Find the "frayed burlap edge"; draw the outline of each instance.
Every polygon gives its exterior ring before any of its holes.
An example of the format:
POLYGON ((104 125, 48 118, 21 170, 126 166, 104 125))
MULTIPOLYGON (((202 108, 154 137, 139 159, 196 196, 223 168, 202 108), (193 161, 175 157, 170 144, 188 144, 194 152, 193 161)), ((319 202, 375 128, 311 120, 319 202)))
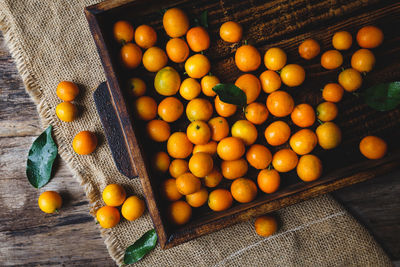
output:
MULTIPOLYGON (((37 106, 37 110, 42 124, 44 128, 53 123, 53 122, 49 113, 54 112, 53 108, 48 105, 43 97, 42 90, 39 86, 29 59, 24 52, 21 40, 17 38, 15 33, 19 29, 10 25, 16 25, 15 20, 13 23, 13 17, 9 14, 4 13, 9 9, 5 8, 6 4, 0 1, 0 30, 4 37, 5 42, 16 65, 18 72, 22 79, 26 90, 34 102, 37 106)), ((71 166, 78 166, 74 161, 73 157, 66 147, 68 142, 61 129, 57 128, 53 128, 53 133, 58 141, 58 150, 61 157, 66 163, 73 176, 80 184, 82 186, 91 206, 90 214, 95 218, 95 210, 103 205, 97 196, 91 184, 76 170, 71 166)), ((110 255, 117 264, 119 265, 123 264, 123 260, 125 249, 120 246, 118 240, 115 235, 112 234, 112 230, 98 227, 99 230, 110 255)))

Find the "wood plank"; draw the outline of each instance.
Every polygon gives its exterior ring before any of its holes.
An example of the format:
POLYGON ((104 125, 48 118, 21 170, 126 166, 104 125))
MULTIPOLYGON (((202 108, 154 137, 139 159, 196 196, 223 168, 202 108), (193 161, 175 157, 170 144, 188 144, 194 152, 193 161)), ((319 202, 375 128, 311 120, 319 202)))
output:
POLYGON ((23 265, 29 263, 29 265, 56 265, 66 263, 77 266, 85 264, 107 266, 115 265, 108 254, 93 217, 89 213, 90 207, 82 188, 71 174, 63 161, 58 158, 56 162, 56 169, 54 177, 46 187, 46 190, 55 190, 61 193, 64 202, 62 208, 58 214, 45 214, 38 208, 37 201, 40 194, 44 189, 37 190, 30 185, 25 175, 26 155, 34 137, 0 137, 0 171, 2 175, 0 185, 0 209, 3 213, 0 217, 0 259, 1 265, 23 265))
POLYGON ((356 185, 333 192, 334 198, 344 205, 346 209, 370 231, 376 239, 378 243, 382 246, 392 259, 400 260, 400 200, 399 196, 400 188, 400 170, 356 185))
POLYGON ((2 35, 0 33, 0 93, 2 97, 0 97, 0 136, 32 136, 40 134, 41 131, 38 114, 34 105, 32 105, 32 100, 27 95, 20 77, 8 52, 2 35))
POLYGON ((3 37, 0 33, 0 59, 0 171, 1 175, 0 184, 0 265, 17 266, 53 266, 57 265, 76 266, 115 266, 114 261, 110 258, 93 217, 89 214, 90 206, 82 188, 70 172, 66 165, 60 158, 56 158, 54 177, 45 190, 58 190, 62 195, 64 203, 62 208, 58 214, 50 215, 41 212, 37 204, 38 195, 44 190, 38 190, 32 187, 27 180, 25 170, 27 155, 30 146, 33 141, 42 131, 35 105, 25 91, 23 84, 12 59, 3 42, 3 37))

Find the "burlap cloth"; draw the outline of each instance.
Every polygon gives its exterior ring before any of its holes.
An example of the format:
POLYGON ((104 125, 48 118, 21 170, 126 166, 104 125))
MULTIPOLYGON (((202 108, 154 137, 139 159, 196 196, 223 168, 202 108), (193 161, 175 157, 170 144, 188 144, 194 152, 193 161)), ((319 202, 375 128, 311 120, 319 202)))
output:
MULTIPOLYGON (((104 140, 92 156, 79 156, 73 152, 71 142, 74 135, 80 130, 91 130, 104 137, 102 127, 96 111, 92 95, 93 91, 105 78, 102 67, 83 12, 84 7, 97 1, 53 0, 49 1, 29 0, 0 0, 0 26, 27 90, 36 104, 44 128, 51 123, 54 127, 54 134, 61 156, 67 163, 73 174, 81 183, 94 208, 103 205, 101 198, 102 189, 109 183, 123 183, 129 191, 144 196, 138 180, 129 180, 120 174, 114 165, 108 145, 104 140), (63 123, 55 116, 55 106, 61 101, 57 98, 55 88, 60 80, 70 80, 80 84, 81 92, 77 100, 80 110, 80 118, 71 123, 63 123)), ((159 246, 136 265, 141 266, 311 266, 391 266, 391 261, 366 230, 329 196, 323 196, 284 209, 278 212, 282 227, 277 234, 268 238, 262 238, 256 235, 253 226, 253 221, 244 222, 165 251, 161 250, 159 246)), ((147 213, 135 222, 129 222, 124 220, 111 230, 100 229, 110 254, 117 263, 121 264, 126 247, 131 244, 145 232, 153 227, 150 217, 147 213)))

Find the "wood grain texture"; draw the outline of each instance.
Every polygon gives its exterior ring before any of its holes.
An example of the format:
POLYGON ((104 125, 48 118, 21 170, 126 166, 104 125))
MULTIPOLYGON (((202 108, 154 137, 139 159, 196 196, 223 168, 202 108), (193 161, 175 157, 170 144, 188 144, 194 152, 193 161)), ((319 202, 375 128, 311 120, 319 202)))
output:
POLYGON ((25 176, 25 155, 35 137, 1 137, 0 142, 0 161, 2 176, 0 187, 1 196, 0 209, 4 213, 0 218, 0 262, 10 265, 28 263, 32 265, 52 265, 61 264, 66 261, 74 265, 80 265, 86 262, 90 264, 111 264, 109 257, 92 216, 89 213, 89 206, 83 191, 62 162, 58 162, 57 170, 53 179, 45 189, 59 191, 64 201, 62 208, 58 214, 45 214, 40 211, 37 204, 38 195, 44 190, 38 190, 29 186, 25 176), (101 257, 99 252, 104 253, 101 257))
MULTIPOLYGON (((260 193, 253 202, 245 204, 235 204, 228 210, 216 213, 205 207, 196 210, 188 224, 176 228, 165 221, 166 202, 159 199, 158 188, 162 180, 149 163, 154 152, 166 148, 147 140, 145 130, 145 122, 132 118, 131 100, 125 90, 128 77, 137 76, 147 81, 148 85, 153 82, 154 74, 150 74, 142 68, 128 71, 122 67, 118 59, 119 47, 112 35, 112 26, 116 20, 123 19, 131 21, 133 25, 150 24, 158 31, 158 45, 162 47, 168 39, 162 27, 160 10, 172 6, 178 6, 187 11, 192 19, 207 9, 209 16, 209 26, 208 30, 213 41, 211 46, 205 53, 212 63, 212 72, 224 82, 234 82, 240 74, 233 61, 233 56, 239 44, 228 45, 219 38, 218 31, 222 22, 233 19, 241 23, 245 30, 244 39, 264 53, 269 47, 276 46, 282 47, 288 53, 289 63, 298 63, 306 67, 307 78, 304 84, 296 88, 283 88, 292 94, 297 104, 305 102, 315 106, 322 101, 320 90, 327 82, 337 81, 338 70, 327 71, 321 68, 318 58, 307 62, 299 57, 297 49, 302 40, 312 37, 319 41, 324 51, 331 48, 331 37, 337 30, 348 30, 355 36, 357 29, 369 24, 376 24, 382 28, 385 33, 385 43, 374 51, 378 62, 373 71, 365 77, 363 82, 364 88, 382 82, 400 79, 400 34, 390 25, 400 23, 400 4, 394 1, 381 2, 377 1, 317 1, 310 3, 306 1, 254 1, 250 2, 236 1, 178 1, 166 2, 137 0, 129 3, 125 1, 110 1, 109 5, 100 4, 87 9, 86 13, 107 77, 110 99, 117 113, 127 149, 132 151, 135 165, 142 183, 162 248, 168 248, 235 223, 359 182, 367 180, 400 167, 400 108, 384 113, 377 112, 366 106, 362 98, 347 93, 338 105, 340 112, 335 122, 341 127, 344 138, 340 147, 331 151, 323 151, 320 147, 312 152, 321 158, 324 166, 324 176, 317 181, 306 183, 301 182, 294 171, 283 175, 280 191, 267 195, 260 193), (390 144, 391 150, 388 156, 379 161, 369 161, 362 157, 358 150, 358 144, 361 138, 368 134, 374 134, 385 138, 390 144), (140 17, 131 15, 140 9, 140 17), (131 125, 124 124, 130 120, 131 125)), ((189 121, 183 118, 172 124, 173 131, 185 131, 189 121)), ((265 144, 263 132, 267 124, 272 121, 271 115, 266 124, 257 127, 259 132, 258 143, 265 144)), ((343 52, 345 59, 344 68, 349 67, 349 59, 357 48, 354 44, 351 50, 343 52)), ((231 124, 238 119, 242 119, 243 115, 239 112, 228 120, 231 124)), ((246 177, 255 179, 257 171, 251 168, 246 177)), ((283 118, 295 132, 299 129, 287 118, 283 118)), ((149 94, 158 101, 162 98, 152 90, 148 90, 149 94)), ((170 64, 183 74, 182 64, 170 64)), ((257 101, 265 102, 266 94, 261 94, 257 101)), ((258 75, 265 69, 261 67, 253 73, 258 75)), ((269 149, 274 152, 284 146, 269 149)), ((231 186, 227 182, 221 186, 231 186)), ((310 128, 317 128, 317 123, 310 128)))
POLYGON ((115 266, 114 262, 109 256, 94 220, 89 213, 90 207, 82 187, 73 177, 63 161, 58 157, 55 162, 55 172, 54 177, 46 187, 46 190, 56 190, 61 193, 64 203, 59 213, 51 215, 41 212, 36 201, 43 190, 38 190, 32 187, 27 180, 25 172, 27 153, 34 139, 43 131, 41 127, 35 106, 25 90, 14 63, 3 42, 3 38, 0 33, 0 171, 1 175, 0 186, 0 266, 115 266))
POLYGON ((21 80, 15 68, 15 66, 7 50, 2 37, 0 40, 0 69, 1 73, 0 84, 0 92, 1 96, 0 101, 0 137, 5 136, 31 136, 41 134, 41 129, 36 109, 31 100, 27 96, 23 88, 21 80))
MULTIPOLYGON (((34 137, 42 132, 35 107, 25 90, 12 59, 4 44, 0 32, 0 129, 1 133, 0 140, 0 202, 0 266, 115 266, 114 262, 109 256, 95 224, 89 213, 89 205, 82 189, 61 160, 57 160, 57 169, 54 179, 48 184, 49 188, 63 191, 63 197, 67 196, 66 207, 56 215, 46 215, 39 211, 36 202, 40 193, 27 182, 25 174, 26 155, 34 137)), ((389 254, 393 260, 400 260, 400 205, 398 195, 400 188, 400 173, 397 172, 361 183, 337 191, 333 194, 346 208, 371 230, 374 235, 389 254)))
POLYGON ((400 170, 392 173, 378 177, 360 184, 338 190, 332 193, 335 199, 344 205, 346 209, 368 229, 392 259, 400 260, 400 198, 398 197, 400 190, 400 170), (388 244, 398 244, 393 247, 388 244), (391 209, 391 212, 386 212, 391 209))

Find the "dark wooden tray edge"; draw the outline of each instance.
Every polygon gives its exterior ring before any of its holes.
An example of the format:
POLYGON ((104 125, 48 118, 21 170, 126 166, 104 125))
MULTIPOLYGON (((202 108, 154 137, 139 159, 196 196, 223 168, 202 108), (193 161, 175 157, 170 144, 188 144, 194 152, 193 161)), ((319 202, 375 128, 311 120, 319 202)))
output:
MULTIPOLYGON (((165 228, 162 222, 161 215, 157 207, 157 204, 155 200, 155 195, 152 189, 150 178, 144 164, 142 152, 138 149, 131 149, 139 147, 137 140, 132 127, 130 118, 126 107, 126 103, 124 99, 115 74, 110 56, 107 50, 101 29, 100 29, 96 16, 109 9, 114 8, 115 4, 106 4, 106 2, 113 2, 111 1, 107 1, 92 6, 86 7, 84 10, 89 26, 92 35, 106 76, 108 93, 114 111, 123 136, 124 146, 126 148, 129 155, 129 162, 133 168, 134 171, 129 174, 133 177, 139 177, 145 194, 147 206, 155 228, 161 245, 162 246, 167 243, 167 236, 165 228), (135 162, 140 162, 141 166, 137 167, 135 162), (125 115, 122 119, 120 114, 124 114, 125 115), (120 105, 116 105, 116 103, 120 103, 120 105)), ((135 1, 123 0, 127 4, 135 1)), ((121 2, 118 3, 118 7, 121 3, 121 2)))
POLYGON ((111 100, 107 83, 103 81, 98 87, 93 94, 94 101, 102 124, 105 135, 111 151, 114 162, 119 172, 131 179, 138 177, 136 170, 131 164, 129 160, 130 156, 128 151, 130 150, 126 146, 126 142, 123 142, 124 138, 121 127, 117 124, 118 118, 115 108, 111 100))
POLYGON ((178 245, 193 239, 241 222, 246 221, 252 218, 263 215, 306 200, 355 184, 360 183, 400 168, 400 155, 396 154, 389 160, 383 162, 365 171, 356 173, 342 178, 333 180, 323 184, 317 184, 304 190, 299 192, 295 195, 282 197, 277 199, 256 205, 243 211, 237 212, 227 217, 209 222, 204 222, 189 229, 178 230, 176 234, 170 236, 166 244, 162 244, 162 248, 167 249, 178 245))
MULTIPOLYGON (((167 235, 154 199, 154 192, 151 187, 150 181, 145 166, 138 168, 138 173, 147 199, 149 211, 158 235, 161 246, 165 250, 203 235, 219 230, 223 228, 278 209, 342 188, 346 186, 365 181, 393 170, 399 168, 400 164, 398 153, 394 160, 386 159, 379 164, 375 164, 371 169, 325 183, 309 187, 302 191, 295 197, 290 198, 286 197, 279 198, 265 203, 259 203, 250 208, 227 217, 206 222, 196 225, 196 229, 190 229, 184 228, 180 229, 173 235, 167 235)), ((120 8, 121 1, 108 1, 86 8, 85 11, 97 48, 101 58, 110 87, 116 90, 110 90, 111 100, 114 104, 116 100, 122 101, 126 113, 126 108, 124 99, 118 99, 118 93, 121 97, 121 92, 111 65, 111 60, 104 45, 100 29, 95 18, 96 15, 116 7, 120 8), (113 96, 117 95, 117 99, 113 96)), ((120 124, 126 137, 129 132, 133 133, 132 127, 124 128, 124 124, 120 124)), ((123 4, 131 4, 136 1, 124 0, 123 4)), ((140 161, 143 162, 143 158, 140 154, 140 161)), ((135 143, 136 138, 133 135, 135 143)))

